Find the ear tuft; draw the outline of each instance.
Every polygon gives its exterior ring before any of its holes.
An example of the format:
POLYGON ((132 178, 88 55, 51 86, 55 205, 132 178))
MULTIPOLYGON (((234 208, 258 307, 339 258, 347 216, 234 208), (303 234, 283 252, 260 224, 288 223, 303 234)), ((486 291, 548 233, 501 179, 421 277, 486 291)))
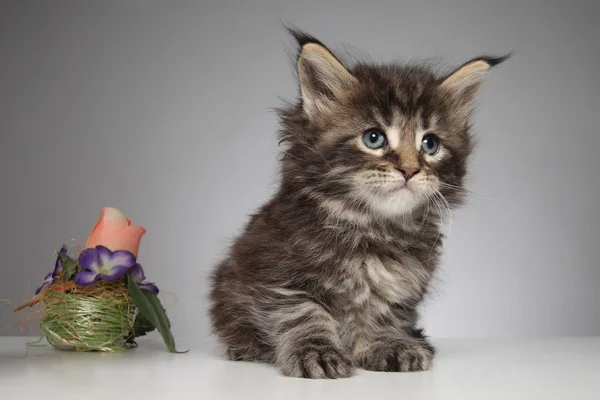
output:
POLYGON ((489 56, 485 55, 478 58, 478 59, 487 62, 490 67, 494 67, 502 63, 512 57, 513 53, 509 53, 501 56, 489 56))
POLYGON ((297 43, 300 49, 305 45, 311 43, 317 44, 326 47, 319 40, 312 36, 296 28, 292 28, 285 25, 285 29, 289 32, 289 34, 293 36, 297 43))

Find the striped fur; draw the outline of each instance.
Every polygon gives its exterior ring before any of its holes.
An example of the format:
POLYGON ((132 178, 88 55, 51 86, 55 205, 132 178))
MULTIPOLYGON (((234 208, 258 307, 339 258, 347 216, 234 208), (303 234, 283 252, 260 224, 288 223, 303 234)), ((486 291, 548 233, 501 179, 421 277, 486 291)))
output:
POLYGON ((245 230, 235 241, 227 258, 216 269, 213 276, 210 313, 215 333, 225 346, 231 359, 274 363, 284 375, 309 378, 337 378, 350 376, 356 367, 379 371, 423 371, 431 367, 435 351, 418 325, 418 306, 426 294, 437 267, 443 240, 443 222, 447 212, 462 203, 467 159, 472 149, 467 110, 472 107, 473 97, 486 68, 493 65, 490 58, 478 59, 449 76, 437 76, 425 66, 376 65, 360 64, 347 69, 321 42, 296 32, 299 46, 300 101, 280 111, 282 141, 285 145, 282 161, 282 180, 277 194, 252 217, 245 230), (372 150, 361 142, 363 131, 375 127, 389 136, 387 148, 372 150), (437 154, 427 156, 419 147, 424 134, 433 132, 438 135, 441 147, 437 154), (403 178, 401 171, 408 163, 417 173, 413 177, 403 178))

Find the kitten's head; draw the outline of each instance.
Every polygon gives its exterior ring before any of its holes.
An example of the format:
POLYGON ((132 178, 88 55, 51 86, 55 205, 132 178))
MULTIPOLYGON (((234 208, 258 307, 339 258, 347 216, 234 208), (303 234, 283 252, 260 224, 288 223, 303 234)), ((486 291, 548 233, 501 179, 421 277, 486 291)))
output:
POLYGON ((340 217, 353 220, 370 217, 395 218, 424 208, 429 202, 444 201, 453 207, 461 202, 467 158, 473 148, 469 130, 469 118, 473 108, 476 93, 489 69, 505 58, 480 57, 466 63, 447 76, 437 76, 432 69, 422 65, 375 65, 360 63, 351 68, 346 67, 319 41, 303 33, 293 32, 299 44, 297 67, 301 97, 298 103, 279 112, 283 126, 281 137, 289 145, 283 158, 284 184, 319 201, 321 206, 340 217))

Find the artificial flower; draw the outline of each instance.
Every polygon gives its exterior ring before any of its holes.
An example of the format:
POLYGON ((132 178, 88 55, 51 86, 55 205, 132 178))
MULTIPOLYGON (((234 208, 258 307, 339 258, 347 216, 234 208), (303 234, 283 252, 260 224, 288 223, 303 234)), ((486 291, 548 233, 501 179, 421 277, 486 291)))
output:
POLYGON ((57 278, 53 276, 53 272, 51 272, 47 274, 42 282, 42 283, 37 289, 34 294, 37 295, 43 290, 44 290, 49 287, 54 283, 56 279, 57 278))
POLYGON ((130 251, 122 250, 112 251, 106 247, 98 245, 94 248, 89 248, 85 250, 79 255, 78 262, 81 271, 76 274, 74 281, 77 285, 86 286, 94 284, 97 279, 109 281, 118 279, 124 276, 128 270, 136 264, 136 258, 130 251))
POLYGON ((129 275, 136 283, 140 288, 148 291, 155 294, 159 294, 159 289, 154 283, 148 282, 144 282, 145 278, 146 279, 141 265, 138 263, 133 266, 129 271, 129 275))
MULTIPOLYGON (((41 284, 36 290, 35 295, 37 295, 43 290, 51 286, 55 282, 59 275, 63 270, 62 264, 60 260, 60 256, 58 256, 55 263, 55 267, 54 271, 47 274, 41 284)), ((59 253, 67 256, 67 248, 63 245, 59 253)))
POLYGON ((143 227, 131 225, 131 221, 125 217, 125 215, 116 208, 106 207, 102 209, 99 220, 90 235, 86 244, 86 248, 94 248, 97 246, 104 246, 112 251, 125 250, 137 257, 141 240, 146 231, 143 227))

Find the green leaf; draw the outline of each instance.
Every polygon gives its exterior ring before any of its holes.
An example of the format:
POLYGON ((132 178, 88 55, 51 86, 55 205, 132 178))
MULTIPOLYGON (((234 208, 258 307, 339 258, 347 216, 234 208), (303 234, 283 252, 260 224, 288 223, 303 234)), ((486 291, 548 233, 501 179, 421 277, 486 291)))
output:
POLYGON ((174 353, 181 353, 176 350, 175 342, 172 334, 170 330, 170 323, 163 307, 156 295, 147 291, 140 289, 136 282, 132 279, 128 279, 128 285, 129 293, 142 316, 159 331, 166 345, 169 352, 174 353))
POLYGON ((155 330, 155 326, 139 312, 135 319, 133 337, 135 338, 146 335, 146 334, 151 332, 155 330))
POLYGON ((76 261, 67 255, 58 252, 58 257, 63 267, 63 275, 65 280, 71 280, 76 275, 78 267, 77 266, 77 261, 76 261))

